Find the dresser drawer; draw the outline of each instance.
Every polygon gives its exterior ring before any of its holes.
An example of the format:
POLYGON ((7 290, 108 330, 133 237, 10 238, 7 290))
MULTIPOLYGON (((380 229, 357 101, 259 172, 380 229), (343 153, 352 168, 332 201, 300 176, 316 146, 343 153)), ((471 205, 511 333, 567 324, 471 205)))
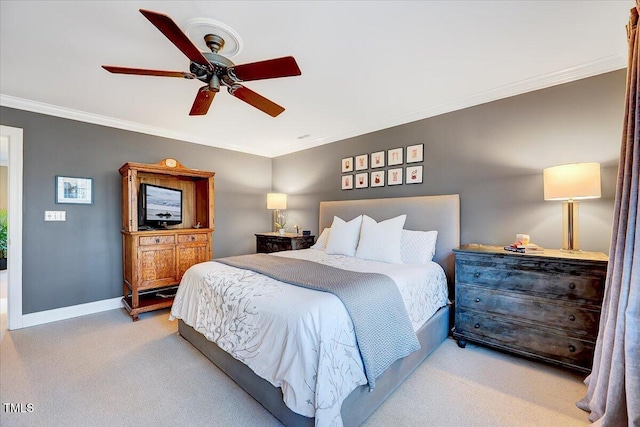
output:
POLYGON ((456 282, 461 283, 471 283, 493 289, 515 291, 546 297, 552 297, 567 300, 573 300, 600 305, 603 295, 604 270, 594 270, 584 265, 562 262, 547 261, 540 259, 525 259, 515 260, 500 256, 474 258, 456 257, 456 282))
POLYGON ((524 294, 510 293, 462 284, 457 284, 456 289, 456 306, 465 309, 501 315, 568 331, 573 335, 586 339, 595 341, 597 333, 600 312, 598 308, 590 309, 571 302, 534 297, 524 294))
POLYGON ((557 334, 551 329, 524 324, 497 316, 485 315, 469 311, 459 307, 456 310, 456 336, 510 350, 526 355, 531 355, 550 359, 574 366, 590 369, 595 345, 592 342, 573 337, 557 334))
POLYGON ((204 242, 208 241, 208 234, 203 233, 199 233, 197 234, 184 234, 178 235, 178 243, 200 242, 204 242))
POLYGON ((175 244, 175 235, 161 235, 157 236, 139 236, 139 246, 157 245, 170 244, 175 244))

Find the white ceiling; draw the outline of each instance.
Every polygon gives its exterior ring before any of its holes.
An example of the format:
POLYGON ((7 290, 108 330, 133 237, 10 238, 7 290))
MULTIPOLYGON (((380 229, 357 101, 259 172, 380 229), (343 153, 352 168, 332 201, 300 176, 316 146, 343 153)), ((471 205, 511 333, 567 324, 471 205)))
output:
MULTIPOLYGON (((509 96, 626 67, 627 46, 625 28, 634 0, 611 1, 137 1, 0 1, 0 105, 272 157, 355 136, 509 96), (295 56, 303 76, 250 82, 245 85, 287 109, 274 119, 221 90, 207 116, 194 117, 187 115, 201 82, 170 78, 110 74, 101 68, 101 64, 188 71, 189 60, 137 10, 142 8, 169 14, 183 30, 191 19, 208 18, 227 24, 241 36, 243 50, 231 60, 240 64, 289 55, 295 56)), ((193 40, 204 51, 202 40, 193 40)))

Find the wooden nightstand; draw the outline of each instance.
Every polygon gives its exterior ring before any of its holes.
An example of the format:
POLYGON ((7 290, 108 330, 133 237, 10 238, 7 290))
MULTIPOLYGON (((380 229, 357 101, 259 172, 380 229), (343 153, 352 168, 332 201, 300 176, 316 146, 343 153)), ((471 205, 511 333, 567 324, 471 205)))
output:
POLYGON ((459 347, 464 347, 467 340, 499 349, 585 372, 590 372, 598 329, 608 258, 606 254, 598 252, 585 252, 573 253, 547 249, 541 254, 524 254, 509 252, 500 247, 479 245, 466 245, 455 250, 455 325, 453 337, 457 339, 459 347))
POLYGON ((294 234, 296 233, 285 233, 283 236, 276 232, 269 232, 265 233, 256 233, 256 249, 258 253, 269 253, 290 250, 307 249, 314 244, 315 236, 309 235, 309 236, 294 234))

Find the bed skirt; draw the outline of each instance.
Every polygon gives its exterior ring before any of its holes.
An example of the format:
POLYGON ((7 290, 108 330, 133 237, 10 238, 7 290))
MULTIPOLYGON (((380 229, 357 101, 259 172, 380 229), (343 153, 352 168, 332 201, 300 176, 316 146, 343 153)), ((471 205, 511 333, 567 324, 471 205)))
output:
MULTIPOLYGON (((341 411, 344 427, 360 426, 408 376, 425 360, 427 356, 448 337, 450 326, 450 307, 446 306, 438 310, 417 332, 421 348, 402 359, 396 361, 377 379, 375 389, 370 392, 367 384, 357 387, 343 402, 341 411)), ((247 366, 230 355, 179 319, 178 330, 181 335, 209 359, 285 425, 289 427, 314 426, 314 419, 293 412, 283 403, 281 390, 257 375, 247 366)))

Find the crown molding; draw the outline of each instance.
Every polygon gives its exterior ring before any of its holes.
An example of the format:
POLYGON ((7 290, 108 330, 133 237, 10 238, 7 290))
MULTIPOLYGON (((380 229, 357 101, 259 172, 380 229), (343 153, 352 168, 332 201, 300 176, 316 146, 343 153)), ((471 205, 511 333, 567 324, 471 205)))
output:
POLYGON ((627 68, 627 58, 619 55, 604 58, 567 69, 508 84, 449 102, 432 105, 406 114, 400 115, 376 122, 375 128, 366 126, 331 136, 314 139, 291 145, 285 149, 271 151, 271 158, 358 136, 436 116, 443 114, 526 93, 622 69, 627 68))
POLYGON ((376 122, 375 126, 365 126, 329 136, 292 144, 285 148, 273 150, 256 150, 231 144, 227 144, 216 141, 205 140, 194 135, 95 114, 71 109, 6 95, 0 93, 0 106, 12 108, 130 131, 225 149, 271 158, 366 134, 396 126, 502 99, 622 69, 627 68, 627 58, 621 55, 617 55, 604 58, 559 71, 512 83, 452 101, 433 105, 415 111, 376 122))

